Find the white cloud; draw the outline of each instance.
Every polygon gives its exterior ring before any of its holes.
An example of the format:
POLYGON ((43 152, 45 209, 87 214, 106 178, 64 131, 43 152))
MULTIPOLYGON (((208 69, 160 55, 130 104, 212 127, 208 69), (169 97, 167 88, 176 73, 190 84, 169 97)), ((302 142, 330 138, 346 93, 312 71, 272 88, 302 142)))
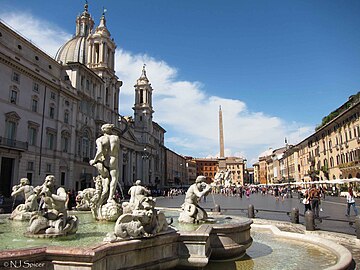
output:
MULTIPOLYGON (((237 155, 246 157, 250 164, 255 162, 259 154, 270 147, 275 148, 284 146, 284 137, 288 138, 290 144, 295 144, 311 133, 313 128, 297 123, 286 123, 281 118, 265 114, 261 112, 253 112, 240 100, 223 98, 219 96, 211 96, 206 93, 206 85, 200 82, 194 82, 178 80, 178 70, 163 60, 156 59, 146 54, 134 54, 119 48, 116 52, 116 70, 118 76, 124 83, 121 89, 120 100, 120 112, 124 115, 133 115, 132 107, 134 103, 134 85, 141 74, 142 67, 145 62, 148 77, 154 89, 153 98, 153 104, 155 112, 154 119, 167 130, 166 137, 166 146, 181 154, 199 157, 217 156, 219 151, 218 111, 221 104, 223 113, 226 156, 237 155)), ((60 46, 70 39, 71 35, 49 22, 40 20, 27 13, 5 13, 0 15, 4 21, 53 56, 60 46)))
POLYGON ((177 76, 178 70, 172 67, 162 60, 158 60, 145 54, 134 55, 123 50, 117 50, 117 74, 121 80, 132 82, 124 85, 122 89, 121 102, 122 113, 132 114, 131 107, 134 102, 134 84, 141 74, 142 64, 146 63, 147 75, 154 89, 153 95, 155 112, 154 119, 169 131, 166 137, 167 146, 185 155, 191 155, 199 157, 219 155, 219 108, 221 104, 223 116, 226 155, 248 156, 253 162, 259 154, 271 146, 275 148, 283 146, 284 138, 288 137, 289 143, 296 143, 311 133, 312 127, 304 127, 300 124, 294 123, 287 123, 278 117, 267 115, 261 112, 251 112, 243 101, 207 95, 204 85, 200 82, 178 81, 177 76))
POLYGON ((53 24, 47 21, 42 20, 35 18, 32 14, 24 12, 9 12, 5 13, 0 13, 0 17, 6 24, 10 26, 18 32, 27 39, 43 50, 51 56, 54 57, 58 49, 62 45, 71 38, 71 35, 67 33, 60 28, 53 24))

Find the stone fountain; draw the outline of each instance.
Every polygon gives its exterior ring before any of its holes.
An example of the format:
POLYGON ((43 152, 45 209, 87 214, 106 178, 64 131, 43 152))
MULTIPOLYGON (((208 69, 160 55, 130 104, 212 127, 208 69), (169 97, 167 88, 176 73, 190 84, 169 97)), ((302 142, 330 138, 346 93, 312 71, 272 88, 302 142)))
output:
POLYGON ((198 203, 202 197, 210 193, 212 189, 211 185, 207 184, 205 176, 198 176, 193 184, 189 188, 186 193, 184 202, 181 207, 181 211, 178 219, 180 223, 203 224, 200 228, 195 231, 190 231, 181 233, 180 238, 182 243, 181 248, 180 264, 185 267, 203 267, 208 264, 209 259, 216 260, 222 260, 238 258, 244 255, 246 251, 251 245, 253 241, 250 234, 250 226, 253 222, 249 219, 241 218, 234 218, 234 222, 226 224, 217 224, 217 218, 209 218, 207 213, 198 203))
MULTIPOLYGON (((19 234, 16 241, 24 241, 24 248, 0 250, 0 268, 8 266, 12 263, 33 263, 37 265, 42 265, 47 269, 61 270, 66 269, 73 270, 77 269, 90 270, 104 269, 108 270, 123 269, 169 269, 177 267, 192 269, 206 267, 210 261, 234 260, 244 255, 253 242, 250 231, 252 220, 234 216, 225 218, 219 215, 208 214, 198 203, 199 199, 211 191, 211 186, 205 183, 205 176, 199 176, 196 181, 188 190, 178 218, 180 223, 196 226, 190 230, 183 230, 175 229, 166 218, 164 213, 155 208, 156 200, 150 196, 150 192, 138 180, 129 191, 131 197, 129 202, 118 203, 113 199, 118 176, 118 163, 119 137, 111 133, 114 125, 106 124, 101 127, 104 135, 96 140, 97 152, 90 164, 97 168, 99 175, 94 178, 95 184, 95 189, 84 190, 82 196, 91 210, 92 218, 98 220, 116 221, 111 232, 108 222, 99 222, 92 220, 89 225, 85 218, 78 228, 79 220, 77 216, 70 215, 65 208, 66 193, 63 188, 54 189, 55 177, 51 175, 47 176, 43 185, 35 188, 27 187, 27 199, 24 205, 18 208, 17 213, 27 208, 30 214, 33 208, 29 208, 31 194, 41 199, 37 213, 32 215, 25 236, 42 237, 64 236, 60 242, 52 243, 50 239, 41 239, 47 242, 34 246, 34 242, 27 242, 19 234), (107 226, 105 230, 99 230, 101 226, 107 226), (82 231, 82 226, 86 226, 87 230, 82 231), (27 249, 26 243, 32 245, 27 249), (98 234, 96 240, 92 239, 98 234)), ((351 260, 347 253, 346 262, 337 252, 337 247, 333 250, 340 259, 341 265, 349 264, 351 260)), ((13 192, 26 192, 24 188, 16 187, 13 192)), ((0 234, 0 241, 4 242, 9 241, 3 238, 6 234, 0 234)), ((28 186, 28 183, 24 180, 21 186, 28 186)), ((4 221, 0 220, 0 230, 4 229, 1 225, 4 221)), ((78 212, 78 216, 88 215, 78 212)))

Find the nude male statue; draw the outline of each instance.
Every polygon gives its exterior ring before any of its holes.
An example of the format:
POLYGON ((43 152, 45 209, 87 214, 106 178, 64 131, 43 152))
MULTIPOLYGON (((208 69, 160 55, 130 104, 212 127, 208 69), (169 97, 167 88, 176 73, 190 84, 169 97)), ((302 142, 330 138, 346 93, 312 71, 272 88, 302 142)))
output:
POLYGON ((120 144, 120 140, 118 136, 113 134, 113 130, 114 126, 113 124, 103 124, 101 129, 104 135, 100 137, 96 140, 97 151, 95 156, 93 160, 90 160, 90 164, 96 167, 96 163, 100 163, 104 164, 105 160, 108 160, 108 167, 111 179, 109 187, 109 196, 107 202, 115 202, 114 198, 113 198, 115 194, 117 181, 119 174, 118 156, 119 152, 120 144))

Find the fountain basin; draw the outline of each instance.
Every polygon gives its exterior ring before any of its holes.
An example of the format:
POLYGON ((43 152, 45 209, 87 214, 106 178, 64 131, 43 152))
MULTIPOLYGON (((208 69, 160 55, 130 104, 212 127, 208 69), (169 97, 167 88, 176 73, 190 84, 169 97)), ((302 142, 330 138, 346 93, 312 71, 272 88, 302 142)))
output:
POLYGON ((245 254, 246 250, 252 243, 252 239, 250 233, 250 226, 252 222, 250 219, 238 217, 231 217, 226 223, 218 224, 203 224, 193 231, 180 231, 179 240, 179 266, 186 267, 190 267, 194 266, 199 267, 203 267, 207 265, 210 260, 229 260, 241 257, 245 254))
MULTIPOLYGON (((219 224, 202 224, 197 226, 189 231, 177 231, 173 229, 160 233, 155 236, 139 239, 134 239, 113 243, 104 243, 100 240, 91 239, 87 240, 87 236, 101 232, 104 236, 113 229, 114 224, 91 221, 91 214, 77 213, 80 219, 79 230, 77 234, 67 237, 50 242, 51 239, 36 239, 32 241, 23 237, 23 229, 27 223, 9 223, 7 227, 18 226, 17 233, 10 229, 8 234, 12 235, 16 240, 14 244, 18 246, 24 246, 29 245, 34 247, 25 249, 11 249, 11 246, 5 246, 8 250, 0 251, 0 266, 12 261, 20 261, 40 262, 50 265, 52 269, 104 269, 163 269, 172 268, 176 266, 193 268, 207 266, 209 259, 228 258, 235 258, 244 255, 247 247, 251 245, 252 241, 250 234, 250 228, 251 220, 234 216, 231 220, 224 220, 219 224), (50 245, 45 246, 48 242, 50 245)), ((0 241, 9 242, 4 237, 0 235, 0 241)))
MULTIPOLYGON (((105 222, 92 222, 91 214, 77 213, 80 220, 79 231, 74 235, 60 239, 30 239, 15 233, 15 231, 21 232, 23 227, 28 226, 23 222, 11 222, 12 229, 7 220, 5 224, 0 224, 0 269, 9 269, 10 264, 27 266, 31 263, 36 264, 39 269, 79 269, 84 270, 97 269, 154 269, 185 268, 208 267, 216 261, 227 259, 225 263, 233 264, 236 257, 243 255, 252 240, 250 232, 251 220, 235 217, 226 220, 223 216, 217 216, 218 221, 222 219, 222 224, 204 224, 187 227, 179 226, 179 231, 171 230, 161 233, 157 236, 140 239, 135 239, 114 243, 103 243, 102 238, 113 228, 114 224, 105 222), (5 234, 12 235, 16 234, 14 244, 16 248, 7 245, 11 238, 3 238, 5 234), (244 224, 244 230, 237 227, 241 219, 244 224), (89 220, 83 218, 88 215, 89 220), (244 236, 240 238, 241 232, 244 236)), ((280 231, 274 226, 251 224, 251 230, 256 232, 263 230, 271 231, 275 238, 294 239, 299 243, 299 249, 304 248, 311 244, 315 250, 319 246, 333 254, 333 264, 325 267, 327 269, 346 269, 351 263, 352 257, 350 252, 342 246, 318 237, 280 231)), ((290 254, 284 254, 284 259, 290 254)), ((293 257, 298 256, 292 252, 293 257)))

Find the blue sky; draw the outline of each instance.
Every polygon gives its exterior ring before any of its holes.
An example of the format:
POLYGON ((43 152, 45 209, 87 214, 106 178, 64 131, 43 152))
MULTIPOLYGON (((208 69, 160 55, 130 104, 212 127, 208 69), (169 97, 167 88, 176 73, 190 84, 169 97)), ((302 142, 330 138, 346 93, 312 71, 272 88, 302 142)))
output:
MULTIPOLYGON (((107 25, 117 45, 116 69, 118 77, 124 81, 120 97, 120 111, 122 115, 131 115, 134 98, 133 84, 140 75, 143 62, 147 64, 147 73, 154 89, 154 119, 166 129, 166 146, 181 154, 198 157, 215 156, 219 153, 218 138, 218 110, 220 104, 223 109, 226 155, 241 155, 253 163, 260 154, 270 147, 275 148, 283 146, 285 136, 293 145, 313 132, 315 126, 320 123, 322 118, 345 102, 349 96, 358 92, 360 83, 360 1, 337 1, 333 0, 315 1, 280 1, 156 0, 145 0, 99 1, 89 0, 89 9, 97 26, 103 7, 107 9, 107 25)), ((75 31, 75 18, 83 9, 84 1, 65 0, 59 1, 40 1, 0 0, 0 18, 52 55, 75 31)))

